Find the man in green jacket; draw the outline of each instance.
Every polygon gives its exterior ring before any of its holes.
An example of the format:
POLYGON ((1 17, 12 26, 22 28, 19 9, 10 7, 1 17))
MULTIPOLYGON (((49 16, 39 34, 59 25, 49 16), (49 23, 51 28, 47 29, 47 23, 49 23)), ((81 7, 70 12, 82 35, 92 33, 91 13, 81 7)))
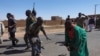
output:
POLYGON ((68 49, 70 52, 70 56, 89 56, 87 45, 87 35, 85 29, 82 28, 76 25, 72 24, 72 22, 70 21, 66 21, 65 24, 65 44, 68 49))

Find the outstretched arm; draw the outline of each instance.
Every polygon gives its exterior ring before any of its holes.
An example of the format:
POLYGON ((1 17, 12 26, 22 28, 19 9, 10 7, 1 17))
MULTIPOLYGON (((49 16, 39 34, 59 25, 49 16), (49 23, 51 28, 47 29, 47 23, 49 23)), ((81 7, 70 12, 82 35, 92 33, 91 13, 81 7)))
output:
POLYGON ((43 26, 42 25, 41 30, 45 36, 47 40, 52 40, 50 39, 49 39, 45 31, 43 26))

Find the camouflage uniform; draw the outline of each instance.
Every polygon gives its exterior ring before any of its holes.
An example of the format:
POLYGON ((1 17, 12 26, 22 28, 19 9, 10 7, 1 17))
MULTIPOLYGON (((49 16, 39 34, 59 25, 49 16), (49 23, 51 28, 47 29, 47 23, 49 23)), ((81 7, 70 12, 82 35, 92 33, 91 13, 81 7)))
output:
POLYGON ((29 46, 28 44, 29 38, 30 37, 28 33, 29 31, 29 27, 34 21, 35 23, 35 19, 37 18, 33 17, 27 17, 26 22, 26 30, 25 28, 26 32, 24 38, 25 42, 27 46, 28 48, 29 46))

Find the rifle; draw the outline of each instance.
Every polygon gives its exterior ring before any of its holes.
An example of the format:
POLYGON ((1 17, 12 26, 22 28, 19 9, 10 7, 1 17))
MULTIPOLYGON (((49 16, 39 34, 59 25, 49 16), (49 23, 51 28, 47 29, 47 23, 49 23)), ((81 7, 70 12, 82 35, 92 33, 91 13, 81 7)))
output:
POLYGON ((35 1, 33 4, 33 8, 32 13, 35 17, 36 16, 35 5, 35 1))

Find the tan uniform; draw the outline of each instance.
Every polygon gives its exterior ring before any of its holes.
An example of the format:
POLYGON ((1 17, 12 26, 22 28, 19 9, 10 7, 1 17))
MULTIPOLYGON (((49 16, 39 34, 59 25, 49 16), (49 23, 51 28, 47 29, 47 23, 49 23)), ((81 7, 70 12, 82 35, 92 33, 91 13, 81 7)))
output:
POLYGON ((82 28, 84 28, 84 22, 85 18, 81 17, 83 18, 76 18, 76 20, 75 20, 77 25, 81 27, 82 28))

